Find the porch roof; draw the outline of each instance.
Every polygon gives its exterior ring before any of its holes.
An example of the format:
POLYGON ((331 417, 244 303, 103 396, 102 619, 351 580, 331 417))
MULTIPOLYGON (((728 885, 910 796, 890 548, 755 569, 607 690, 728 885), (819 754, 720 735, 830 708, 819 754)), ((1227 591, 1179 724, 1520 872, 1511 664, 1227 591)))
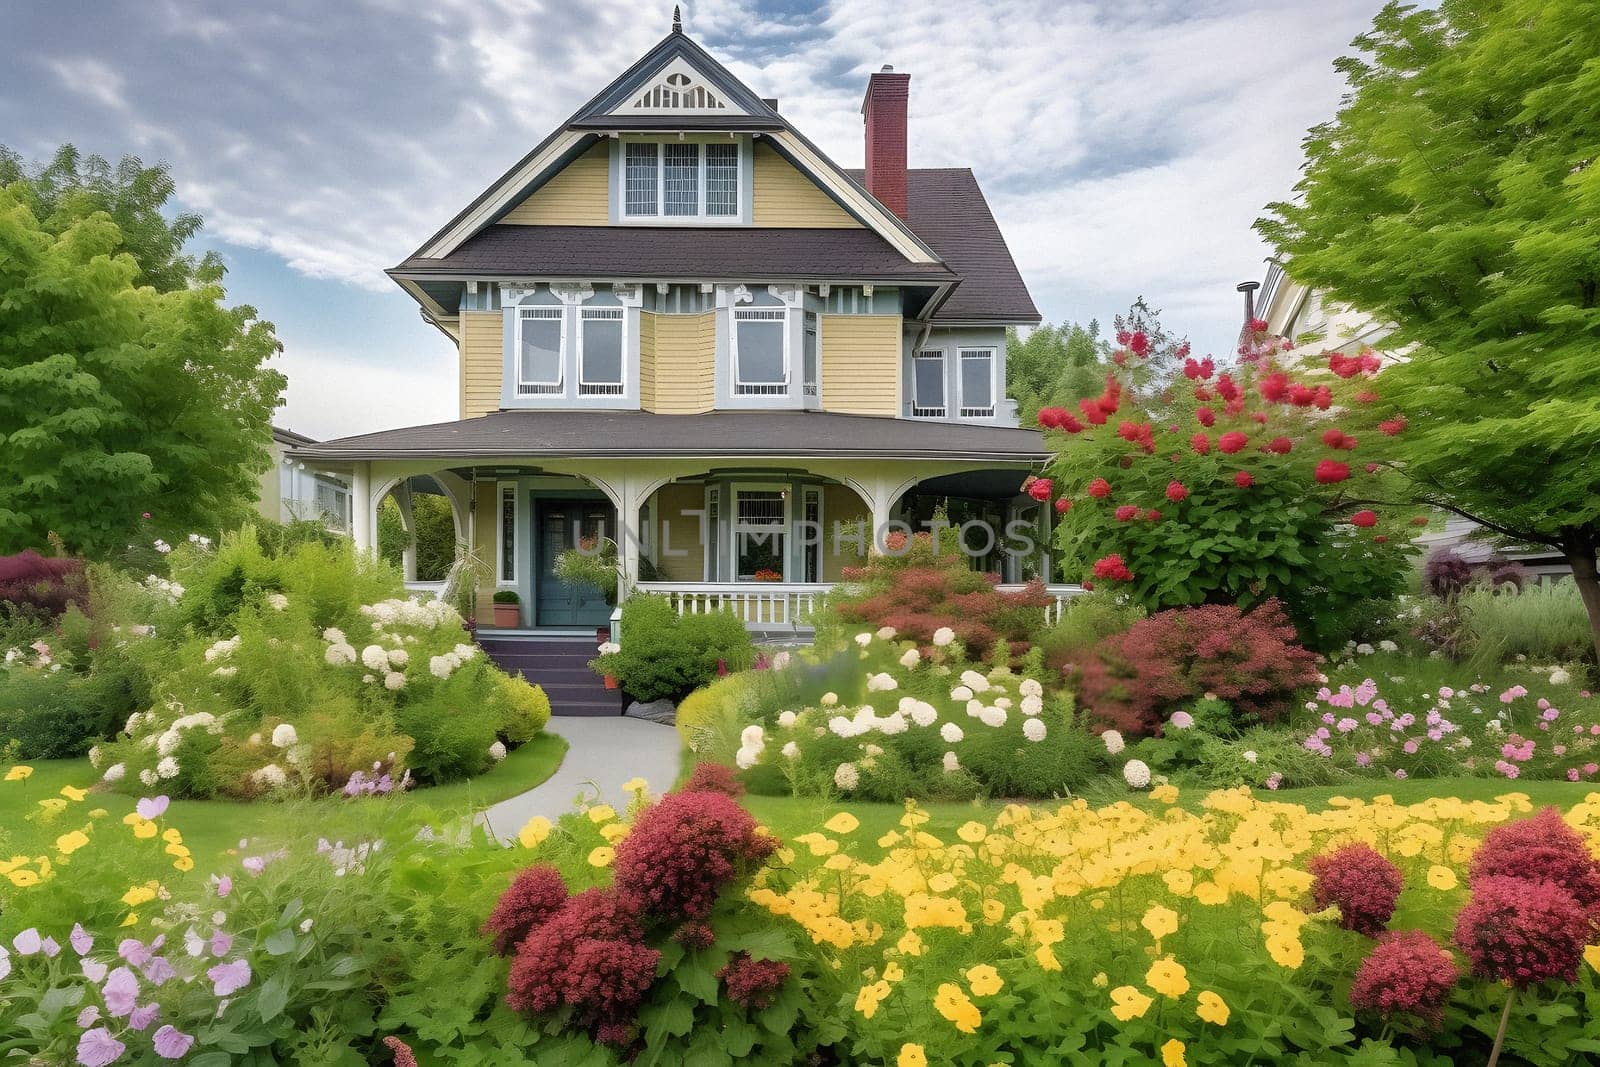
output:
POLYGON ((465 420, 396 429, 309 444, 292 450, 295 457, 322 460, 506 457, 529 456, 619 458, 652 457, 790 457, 982 460, 1028 464, 1049 458, 1040 431, 976 424, 817 412, 720 411, 691 415, 670 415, 641 411, 557 411, 501 411, 465 420))

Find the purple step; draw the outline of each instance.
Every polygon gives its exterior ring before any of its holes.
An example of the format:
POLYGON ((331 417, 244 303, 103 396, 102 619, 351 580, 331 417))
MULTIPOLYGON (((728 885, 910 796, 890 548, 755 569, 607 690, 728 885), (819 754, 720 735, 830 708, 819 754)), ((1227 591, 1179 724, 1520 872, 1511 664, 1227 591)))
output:
POLYGON ((489 658, 507 673, 518 675, 543 689, 550 701, 552 714, 582 716, 620 715, 623 709, 621 692, 606 689, 602 680, 586 666, 596 654, 593 642, 587 639, 567 640, 526 637, 484 637, 477 642, 489 658))

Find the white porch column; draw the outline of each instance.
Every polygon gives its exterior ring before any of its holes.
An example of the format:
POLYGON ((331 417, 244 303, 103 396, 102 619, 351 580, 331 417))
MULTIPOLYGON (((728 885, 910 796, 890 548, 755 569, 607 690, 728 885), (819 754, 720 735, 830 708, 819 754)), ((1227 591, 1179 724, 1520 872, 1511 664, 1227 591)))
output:
POLYGON ((371 500, 371 485, 370 462, 363 461, 355 463, 352 481, 352 513, 351 532, 354 546, 358 551, 370 553, 376 550, 376 501, 371 500))
POLYGON ((892 514, 892 488, 888 479, 880 477, 871 480, 863 486, 867 491, 867 503, 870 510, 871 529, 868 531, 869 547, 872 554, 880 554, 883 547, 883 538, 887 533, 892 514))
POLYGON ((398 509, 400 513, 406 538, 402 553, 402 566, 404 581, 416 581, 417 571, 416 549, 417 539, 413 516, 412 495, 408 479, 399 483, 393 491, 398 509))
POLYGON ((644 487, 641 481, 634 473, 625 471, 617 486, 618 496, 617 541, 621 573, 618 588, 618 603, 624 599, 629 588, 638 581, 641 544, 638 526, 640 508, 644 502, 641 491, 644 487))

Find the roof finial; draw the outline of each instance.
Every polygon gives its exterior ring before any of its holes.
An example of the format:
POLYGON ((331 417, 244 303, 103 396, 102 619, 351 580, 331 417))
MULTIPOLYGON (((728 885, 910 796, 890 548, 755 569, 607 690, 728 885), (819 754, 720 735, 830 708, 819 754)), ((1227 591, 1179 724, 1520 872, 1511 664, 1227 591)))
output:
POLYGON ((675 34, 683 34, 681 14, 681 8, 677 5, 675 5, 673 13, 672 28, 671 32, 675 34))

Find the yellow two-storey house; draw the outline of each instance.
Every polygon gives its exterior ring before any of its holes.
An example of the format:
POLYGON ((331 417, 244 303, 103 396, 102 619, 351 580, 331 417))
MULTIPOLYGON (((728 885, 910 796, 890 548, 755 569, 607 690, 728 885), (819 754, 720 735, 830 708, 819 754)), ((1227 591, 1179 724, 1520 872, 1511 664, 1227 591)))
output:
MULTIPOLYGON (((459 536, 495 569, 480 595, 480 622, 496 587, 519 592, 521 629, 558 630, 603 625, 611 611, 594 589, 562 583, 553 566, 563 549, 598 536, 616 540, 625 588, 666 593, 685 611, 732 605, 752 625, 794 625, 814 598, 869 552, 941 514, 999 531, 1016 522, 1049 523, 1019 486, 1046 455, 1040 434, 1016 426, 1015 405, 1004 396, 1005 328, 1040 318, 970 169, 907 169, 908 75, 886 68, 870 76, 863 104, 866 170, 842 170, 783 116, 683 33, 675 18, 673 31, 389 273, 459 348, 460 420, 305 445, 295 457, 345 475, 353 487, 352 526, 358 545, 374 544, 377 505, 390 493, 441 492, 453 503, 459 536)), ((978 563, 1019 582, 1045 566, 1041 552, 1006 552, 978 529, 968 539, 978 563)))

